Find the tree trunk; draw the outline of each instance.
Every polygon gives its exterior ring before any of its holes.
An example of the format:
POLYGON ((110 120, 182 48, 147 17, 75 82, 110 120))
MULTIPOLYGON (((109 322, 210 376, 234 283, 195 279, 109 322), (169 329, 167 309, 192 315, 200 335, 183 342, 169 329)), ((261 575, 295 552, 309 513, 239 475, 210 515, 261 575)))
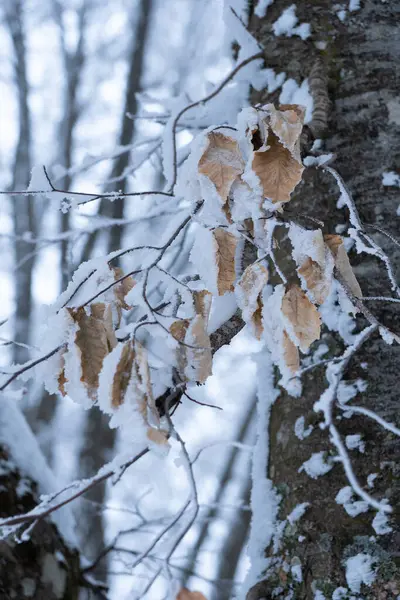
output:
MULTIPOLYGON (((13 46, 15 66, 15 80, 17 92, 19 125, 18 139, 14 161, 12 182, 10 186, 12 190, 24 189, 28 186, 31 167, 31 119, 28 101, 29 97, 29 85, 27 77, 26 48, 23 7, 21 0, 8 4, 5 15, 13 46)), ((35 233, 34 222, 34 210, 31 200, 26 196, 21 195, 11 197, 13 212, 15 242, 14 246, 16 271, 15 284, 16 308, 15 332, 14 337, 16 342, 25 343, 29 340, 32 303, 31 290, 34 260, 34 245, 23 240, 24 235, 35 233)), ((23 362, 28 359, 27 349, 21 345, 14 345, 14 362, 23 362)))
MULTIPOLYGON (((0 598, 6 600, 28 598, 35 600, 78 600, 80 587, 85 584, 81 574, 79 553, 75 548, 73 529, 73 514, 69 507, 61 510, 52 523, 51 518, 38 520, 33 526, 27 525, 18 531, 18 536, 10 536, 5 540, 0 541, 0 598)), ((8 517, 30 511, 37 505, 40 495, 54 491, 57 485, 56 479, 49 469, 41 452, 37 441, 16 404, 15 398, 8 399, 2 394, 0 405, 0 518, 8 517), (25 448, 20 449, 22 440, 25 448)))
MULTIPOLYGON (((377 474, 371 494, 378 499, 387 498, 395 511, 388 518, 393 531, 377 536, 372 526, 375 510, 369 510, 352 518, 335 500, 339 490, 349 485, 341 463, 337 461, 327 474, 314 479, 298 469, 316 452, 327 450, 333 458, 336 453, 327 429, 318 427, 323 417, 312 408, 327 385, 323 367, 308 372, 303 379, 303 393, 299 399, 282 392, 271 409, 268 475, 281 498, 278 518, 282 524, 279 544, 266 543, 267 569, 258 575, 260 582, 249 591, 247 600, 291 598, 301 600, 361 597, 366 600, 386 600, 398 598, 400 591, 398 515, 400 484, 394 457, 399 450, 398 438, 364 415, 354 414, 350 419, 342 419, 340 409, 334 412, 335 424, 343 440, 347 435, 361 433, 366 444, 365 453, 349 450, 354 472, 362 487, 368 489, 367 476, 373 473, 377 474), (360 593, 355 593, 346 577, 346 560, 361 553, 370 556, 375 574, 370 585, 361 584, 360 593), (315 425, 310 435, 301 441, 294 433, 296 419, 305 415, 305 426, 315 425), (303 517, 292 525, 285 519, 297 505, 305 502, 310 503, 303 517)), ((336 155, 335 167, 351 191, 363 223, 379 226, 394 236, 399 232, 395 214, 399 200, 394 188, 382 187, 383 171, 398 171, 400 166, 398 81, 400 77, 400 45, 395 43, 400 15, 400 1, 361 0, 359 10, 347 13, 344 22, 338 16, 337 9, 330 0, 299 1, 295 9, 300 23, 311 23, 311 36, 307 39, 274 35, 272 25, 291 4, 291 0, 274 0, 263 19, 255 15, 256 1, 250 5, 250 29, 265 50, 266 66, 287 74, 299 84, 308 76, 316 59, 322 59, 328 80, 331 105, 325 143, 325 150, 336 155)), ((352 403, 369 409, 391 423, 398 421, 398 369, 400 358, 399 345, 386 345, 376 332, 350 362, 344 378, 349 382, 360 378, 369 382, 366 391, 353 398, 352 403)), ((335 225, 349 221, 348 212, 336 208, 339 191, 333 178, 323 170, 307 169, 290 205, 290 214, 305 213, 324 221, 323 233, 335 233, 335 225)), ((392 290, 382 263, 368 255, 351 253, 350 257, 364 296, 392 296, 392 290)), ((371 302, 367 305, 378 318, 396 332, 400 332, 400 318, 395 303, 371 302)), ((398 273, 400 258, 398 247, 376 231, 368 228, 368 232, 388 253, 398 273)), ((324 358, 341 353, 343 347, 338 338, 329 332, 325 340, 331 351, 324 358)), ((279 91, 271 95, 253 92, 252 102, 278 102, 279 91)), ((365 319, 359 316, 357 331, 365 326, 365 319)))
MULTIPOLYGON (((137 110, 137 104, 136 95, 140 89, 140 84, 144 68, 144 61, 151 15, 152 0, 142 0, 139 10, 139 15, 135 37, 133 41, 125 98, 118 144, 124 146, 132 143, 135 129, 135 121, 126 117, 127 113, 135 114, 137 110)), ((83 445, 80 452, 81 476, 88 476, 97 471, 103 464, 111 459, 116 439, 116 430, 109 427, 109 417, 95 408, 86 414, 86 422, 83 445)), ((83 506, 83 515, 87 531, 83 531, 84 550, 92 560, 99 554, 104 544, 104 524, 101 512, 93 509, 91 505, 83 506)), ((107 200, 103 201, 104 214, 116 219, 122 218, 124 210, 124 199, 119 199, 111 203, 107 200)), ((121 226, 110 229, 107 252, 111 252, 121 248, 122 237, 124 228, 121 226)), ((129 153, 122 153, 116 159, 110 177, 113 178, 122 176, 129 163, 129 153)), ((106 492, 105 484, 101 483, 91 493, 89 498, 100 505, 104 504, 106 492)), ((111 184, 107 189, 125 192, 127 188, 125 176, 119 182, 111 184)), ((103 565, 98 565, 98 572, 104 571, 103 565)), ((88 245, 93 248, 89 239, 88 245)), ((95 240, 95 233, 91 239, 95 240)))

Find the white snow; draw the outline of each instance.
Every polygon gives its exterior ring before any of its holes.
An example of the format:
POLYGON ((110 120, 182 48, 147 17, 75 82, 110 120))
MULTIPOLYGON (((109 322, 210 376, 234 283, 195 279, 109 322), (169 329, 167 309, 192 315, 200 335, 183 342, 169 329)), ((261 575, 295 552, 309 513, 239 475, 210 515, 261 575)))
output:
MULTIPOLYGON (((0 441, 9 451, 12 460, 18 467, 22 475, 30 478, 37 483, 39 494, 47 494, 56 490, 60 487, 59 483, 47 463, 40 449, 37 438, 33 433, 14 399, 7 397, 4 393, 0 393, 1 410, 0 415, 0 441)), ((73 513, 70 506, 66 506, 52 513, 51 517, 68 544, 72 547, 77 547, 77 542, 74 530, 75 525, 73 513)))
POLYGON ((349 5, 348 9, 350 12, 355 11, 360 9, 360 0, 349 0, 349 5))
POLYGON ((342 505, 347 513, 352 517, 354 517, 360 514, 368 511, 369 507, 368 503, 366 501, 358 500, 353 501, 353 489, 349 486, 344 486, 338 493, 335 500, 336 500, 337 504, 342 505))
POLYGON ((301 416, 296 420, 295 425, 295 434, 298 438, 298 439, 302 440, 309 436, 312 433, 313 429, 313 425, 309 425, 306 430, 305 427, 305 420, 304 416, 301 416))
POLYGON ((367 479, 367 483, 369 488, 373 488, 374 486, 374 482, 378 475, 377 473, 372 473, 368 475, 367 479))
POLYGON ((294 4, 283 11, 282 15, 272 25, 275 36, 284 35, 289 37, 296 35, 302 38, 300 39, 306 40, 311 34, 310 24, 304 23, 297 25, 298 21, 296 14, 296 5, 294 4))
POLYGON ((282 104, 297 104, 305 107, 306 111, 304 121, 306 124, 310 122, 312 118, 313 106, 313 100, 309 88, 308 79, 303 80, 300 86, 298 84, 295 80, 290 78, 285 81, 282 86, 282 90, 278 101, 282 104))
POLYGON ((383 511, 378 511, 375 516, 373 520, 372 525, 375 531, 378 535, 382 535, 387 534, 393 531, 393 529, 388 523, 388 516, 383 511))
POLYGON ((351 315, 351 307, 343 301, 344 292, 336 280, 333 280, 331 287, 330 293, 323 304, 318 308, 325 325, 332 331, 337 331, 346 343, 350 344, 354 343, 355 336, 352 332, 356 324, 354 319, 351 315))
POLYGON ((317 156, 306 156, 303 160, 303 164, 308 167, 311 166, 320 166, 327 163, 331 161, 334 155, 331 153, 327 153, 329 154, 324 154, 317 156))
POLYGON ((210 315, 207 329, 209 334, 217 330, 220 326, 231 318, 237 310, 237 304, 235 294, 227 292, 222 296, 213 296, 210 315))
POLYGON ((274 0, 258 0, 258 2, 254 11, 256 15, 260 18, 266 17, 265 16, 267 12, 267 8, 272 4, 274 0))
POLYGON ((374 560, 370 555, 364 553, 360 553, 346 560, 346 580, 349 587, 352 592, 360 592, 361 584, 369 586, 374 582, 376 574, 373 568, 374 560))
POLYGON ((291 572, 293 577, 295 581, 300 582, 302 582, 303 579, 302 574, 302 569, 301 564, 295 564, 291 566, 291 572))
POLYGON ((359 434, 354 434, 350 435, 346 435, 345 442, 348 449, 358 449, 362 454, 365 450, 365 443, 361 438, 363 437, 359 434))
POLYGON ((383 186, 391 187, 392 186, 400 187, 400 175, 393 171, 388 171, 390 172, 384 172, 382 176, 382 182, 383 186))
POLYGON ((287 519, 288 520, 290 524, 292 524, 298 521, 305 513, 310 504, 309 502, 303 502, 305 503, 298 504, 292 511, 288 516, 287 519))
POLYGON ((243 600, 246 596, 248 589, 258 581, 268 565, 269 561, 265 556, 265 548, 270 542, 276 531, 276 520, 279 507, 280 498, 273 486, 271 481, 266 476, 268 470, 269 428, 269 417, 271 407, 279 395, 279 391, 274 386, 273 365, 269 351, 264 351, 254 356, 257 366, 258 413, 257 426, 257 438, 253 455, 252 478, 253 483, 251 496, 252 518, 247 553, 251 564, 240 591, 239 598, 243 600))
POLYGON ((311 478, 315 479, 322 475, 327 473, 333 468, 333 464, 326 462, 326 451, 321 451, 319 452, 313 453, 311 457, 306 461, 303 464, 299 469, 298 472, 305 471, 311 478))
POLYGON ((218 246, 212 233, 208 228, 199 226, 195 233, 193 246, 190 255, 190 262, 194 265, 195 271, 201 278, 204 283, 207 290, 211 292, 214 296, 218 296, 218 287, 217 283, 218 275, 218 268, 216 260, 218 246))
POLYGON ((345 600, 347 597, 348 589, 343 587, 339 587, 335 589, 332 595, 332 600, 345 600))

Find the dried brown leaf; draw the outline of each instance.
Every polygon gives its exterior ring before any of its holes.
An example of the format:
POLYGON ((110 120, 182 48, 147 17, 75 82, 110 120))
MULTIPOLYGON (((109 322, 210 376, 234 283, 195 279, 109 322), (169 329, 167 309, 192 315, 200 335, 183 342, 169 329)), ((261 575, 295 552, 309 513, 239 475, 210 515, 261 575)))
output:
POLYGON ((198 314, 202 316, 206 323, 208 323, 211 308, 212 294, 206 290, 202 290, 198 291, 194 291, 193 294, 194 305, 196 314, 198 314))
POLYGON ((185 337, 187 365, 185 371, 187 377, 189 381, 195 381, 203 384, 212 372, 212 358, 210 338, 207 332, 207 323, 201 314, 197 314, 191 322, 185 337))
POLYGON ((293 374, 298 371, 300 365, 299 352, 297 347, 292 341, 285 330, 283 332, 283 340, 284 360, 286 365, 293 374))
POLYGON ((268 147, 264 147, 254 153, 252 164, 252 168, 254 172, 260 180, 263 190, 264 197, 268 198, 274 203, 290 201, 290 196, 294 189, 300 181, 304 167, 280 141, 274 133, 270 132, 268 138, 268 147))
POLYGON ((324 239, 334 258, 336 268, 340 274, 343 280, 353 294, 358 298, 362 298, 362 291, 353 271, 341 236, 337 235, 329 235, 324 235, 324 239))
POLYGON ((208 145, 198 164, 199 172, 207 176, 215 186, 223 204, 227 201, 228 195, 232 185, 236 178, 243 172, 244 164, 237 141, 219 132, 211 132, 207 134, 208 141, 208 145))
POLYGON ((168 433, 163 430, 150 427, 147 431, 147 438, 154 443, 158 444, 159 445, 167 445, 168 443, 168 433))
MULTIPOLYGON (((181 319, 183 320, 178 320, 172 323, 170 327, 170 331, 173 338, 179 342, 184 342, 187 330, 191 322, 187 319, 181 319)), ((184 373, 185 369, 187 363, 186 350, 185 346, 179 343, 176 350, 177 366, 179 372, 182 378, 184 373)))
POLYGON ((84 308, 67 308, 70 315, 73 320, 78 326, 75 338, 75 343, 80 350, 81 366, 81 380, 87 387, 90 394, 94 396, 98 387, 99 376, 105 356, 116 346, 117 342, 113 328, 112 319, 111 306, 100 303, 95 303, 90 306, 90 314, 88 315, 84 308))
MULTIPOLYGON (((136 284, 135 280, 131 276, 127 277, 113 288, 117 303, 117 305, 126 310, 133 308, 125 302, 125 297, 129 292, 136 284)), ((123 277, 124 273, 120 267, 112 267, 114 274, 115 281, 123 277)))
POLYGON ((65 397, 67 394, 65 389, 65 385, 67 382, 68 381, 65 376, 65 370, 63 367, 58 377, 58 388, 61 394, 65 397))
POLYGON ((205 596, 200 592, 195 591, 193 592, 190 591, 186 588, 182 588, 176 597, 176 600, 207 600, 205 596))
POLYGON ((236 276, 235 269, 235 257, 238 238, 228 231, 222 228, 217 228, 212 232, 217 245, 217 251, 216 260, 218 272, 217 283, 218 293, 220 296, 227 292, 233 291, 236 276))
POLYGON ((282 312, 291 325, 294 335, 298 342, 298 345, 303 352, 307 350, 312 342, 320 338, 320 316, 316 308, 307 297, 305 293, 296 285, 292 285, 286 292, 282 300, 282 312))
POLYGON ((301 162, 300 153, 300 136, 303 128, 304 114, 305 114, 301 107, 294 105, 282 105, 278 111, 273 105, 268 105, 270 112, 270 125, 273 132, 279 139, 282 144, 290 151, 293 156, 299 163, 301 162))
POLYGON ((132 342, 129 341, 124 344, 116 370, 113 377, 112 388, 112 406, 116 408, 124 403, 126 391, 132 374, 132 369, 135 356, 134 348, 132 342))
POLYGON ((146 348, 136 339, 134 348, 135 352, 135 362, 134 360, 135 373, 138 389, 142 396, 142 400, 139 404, 139 408, 146 423, 150 425, 159 425, 159 415, 153 395, 146 348))
POLYGON ((321 304, 323 303, 329 294, 330 288, 330 282, 325 275, 325 271, 320 264, 309 257, 306 258, 306 259, 298 270, 298 274, 305 279, 307 287, 316 303, 321 304))
POLYGON ((244 321, 252 326, 255 336, 260 339, 263 331, 262 318, 262 304, 261 295, 264 288, 268 281, 269 274, 267 268, 260 263, 253 263, 246 268, 236 287, 236 293, 239 307, 241 308, 244 321))

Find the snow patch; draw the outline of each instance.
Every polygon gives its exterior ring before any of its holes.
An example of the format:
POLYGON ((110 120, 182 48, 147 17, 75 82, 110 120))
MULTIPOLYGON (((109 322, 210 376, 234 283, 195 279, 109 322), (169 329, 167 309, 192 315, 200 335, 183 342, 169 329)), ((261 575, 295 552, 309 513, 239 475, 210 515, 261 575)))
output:
POLYGON ((276 531, 276 520, 279 507, 280 498, 273 486, 271 481, 265 477, 268 470, 268 455, 269 443, 268 428, 270 411, 271 407, 279 395, 279 391, 274 386, 274 378, 273 365, 269 351, 264 351, 254 357, 257 365, 258 414, 257 425, 257 438, 253 454, 252 477, 253 484, 251 497, 252 517, 247 553, 251 564, 240 591, 239 599, 244 600, 246 596, 248 589, 258 581, 269 564, 269 559, 265 557, 265 548, 270 542, 276 531))
POLYGON ((349 587, 352 592, 360 592, 361 584, 369 586, 374 582, 376 575, 375 571, 373 567, 374 559, 369 555, 364 553, 360 553, 346 560, 346 580, 349 587))
POLYGON ((303 23, 297 26, 298 20, 296 13, 296 5, 294 4, 284 10, 280 17, 272 25, 275 36, 284 35, 288 37, 295 35, 299 36, 301 39, 306 40, 311 34, 310 23, 303 23))
POLYGON ((292 525, 300 519, 305 513, 310 504, 309 502, 303 502, 305 503, 298 504, 292 511, 288 516, 287 519, 291 525, 292 525))
POLYGON ((305 429, 305 419, 303 415, 296 420, 295 425, 295 429, 294 429, 296 437, 301 440, 305 439, 307 437, 311 434, 313 430, 313 426, 309 425, 307 429, 305 429))
POLYGON ((382 185, 388 187, 400 187, 400 175, 393 171, 388 171, 390 172, 384 172, 382 175, 382 185))
POLYGON ((373 520, 372 525, 375 531, 378 535, 382 535, 387 534, 393 531, 393 529, 388 523, 388 518, 387 514, 379 510, 373 520))
POLYGON ((299 472, 305 471, 311 478, 315 479, 329 472, 332 468, 333 464, 326 462, 326 451, 319 451, 321 452, 313 453, 312 456, 306 461, 305 461, 298 471, 299 472))
POLYGON ((267 11, 268 7, 272 4, 274 0, 259 0, 255 9, 255 15, 262 19, 266 16, 267 11))
POLYGON ((313 101, 309 87, 308 79, 305 79, 300 86, 297 83, 294 79, 287 79, 283 84, 281 93, 278 101, 282 104, 297 104, 305 107, 306 110, 304 123, 308 124, 312 119, 313 107, 313 101))

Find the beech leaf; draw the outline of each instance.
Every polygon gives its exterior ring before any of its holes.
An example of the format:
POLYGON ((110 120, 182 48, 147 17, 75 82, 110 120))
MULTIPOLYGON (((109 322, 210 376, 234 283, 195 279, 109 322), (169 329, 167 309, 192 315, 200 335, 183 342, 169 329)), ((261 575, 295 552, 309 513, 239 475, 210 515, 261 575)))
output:
POLYGON ((171 335, 178 341, 177 356, 177 366, 181 377, 189 381, 195 381, 202 384, 212 372, 212 362, 211 343, 207 330, 209 317, 211 306, 212 295, 207 290, 193 291, 193 298, 196 315, 191 320, 187 319, 183 319, 173 322, 170 328, 171 335))
POLYGON ((203 384, 212 372, 212 361, 211 344, 209 336, 207 332, 207 323, 201 314, 199 314, 194 317, 189 326, 185 336, 187 365, 186 364, 185 373, 189 381, 195 381, 203 384))
POLYGON ((282 105, 278 111, 272 104, 266 106, 268 107, 270 114, 270 125, 272 130, 279 139, 282 144, 290 151, 293 156, 299 163, 301 162, 300 151, 300 136, 302 131, 305 112, 302 107, 295 105, 282 105))
POLYGON ((268 281, 268 269, 260 263, 253 263, 246 268, 241 278, 236 286, 235 292, 238 300, 238 304, 242 312, 242 316, 245 322, 251 325, 255 336, 260 339, 263 331, 262 318, 262 302, 261 295, 264 288, 268 281))
POLYGON ((209 178, 214 185, 224 205, 232 185, 236 178, 243 172, 244 164, 237 141, 219 132, 211 132, 207 134, 208 145, 198 164, 199 172, 209 178))
POLYGON ((302 352, 306 351, 314 341, 320 338, 321 318, 315 306, 311 302, 303 291, 296 285, 291 285, 282 298, 282 312, 288 322, 290 329, 286 327, 288 333, 293 342, 296 343, 302 352))
POLYGON ((296 373, 299 368, 300 364, 299 352, 297 347, 292 341, 285 330, 283 332, 283 352, 284 360, 286 365, 292 373, 296 373))
POLYGON ((112 388, 112 405, 115 409, 124 402, 127 389, 132 374, 132 370, 135 354, 133 344, 129 341, 124 344, 116 370, 113 377, 112 388))
POLYGON ((305 281, 307 287, 316 303, 323 304, 323 303, 329 294, 331 284, 330 280, 326 277, 325 271, 321 265, 310 257, 307 257, 300 268, 298 269, 298 273, 305 281))
POLYGON ((291 194, 301 179, 304 168, 302 164, 293 155, 290 150, 283 145, 271 130, 268 136, 268 146, 261 147, 260 150, 255 151, 252 163, 252 169, 259 179, 263 190, 264 197, 269 198, 273 203, 284 202, 289 202, 291 194))
MULTIPOLYGON (((95 396, 98 386, 99 376, 105 356, 116 346, 117 342, 112 323, 112 317, 111 306, 103 303, 95 303, 90 306, 90 314, 88 315, 83 307, 77 308, 66 308, 71 317, 78 327, 76 332, 75 343, 80 350, 81 366, 81 381, 85 384, 88 389, 89 395, 95 396)), ((61 382, 63 387, 65 382, 61 382)))
POLYGON ((213 229, 213 235, 217 245, 216 259, 218 275, 217 276, 217 283, 218 293, 220 296, 227 292, 233 291, 236 276, 235 269, 235 257, 238 238, 228 231, 222 228, 213 229))
POLYGON ((334 258, 336 268, 352 293, 358 298, 362 298, 362 291, 353 271, 341 236, 328 234, 323 237, 334 258))
MULTIPOLYGON (((130 276, 124 279, 118 284, 113 287, 113 288, 117 303, 122 309, 128 310, 132 308, 132 306, 128 305, 125 300, 126 296, 129 292, 136 284, 135 280, 130 276)), ((120 267, 112 267, 114 273, 114 277, 116 281, 125 275, 120 267)))

